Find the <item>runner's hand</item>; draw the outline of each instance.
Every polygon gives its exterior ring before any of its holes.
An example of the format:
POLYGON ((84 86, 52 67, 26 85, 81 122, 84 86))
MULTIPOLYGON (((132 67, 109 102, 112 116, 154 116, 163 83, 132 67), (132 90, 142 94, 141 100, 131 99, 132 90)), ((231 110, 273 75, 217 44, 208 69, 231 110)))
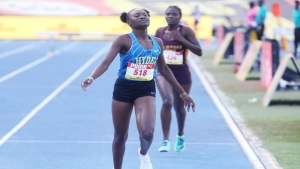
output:
POLYGON ((89 77, 85 79, 81 84, 82 89, 85 91, 86 91, 86 87, 87 87, 95 80, 91 77, 89 77))
POLYGON ((165 30, 166 41, 167 40, 174 40, 172 35, 171 31, 165 30))
POLYGON ((181 41, 183 38, 184 37, 180 34, 179 29, 178 27, 178 29, 173 31, 165 30, 165 34, 167 38, 167 40, 172 40, 181 41))
POLYGON ((191 99, 187 93, 183 93, 181 94, 180 95, 180 96, 184 102, 184 106, 187 110, 189 112, 191 106, 194 113, 195 111, 195 104, 193 100, 192 101, 192 97, 191 99))
POLYGON ((180 41, 185 38, 180 34, 179 29, 179 28, 176 30, 171 32, 171 36, 173 40, 180 41))

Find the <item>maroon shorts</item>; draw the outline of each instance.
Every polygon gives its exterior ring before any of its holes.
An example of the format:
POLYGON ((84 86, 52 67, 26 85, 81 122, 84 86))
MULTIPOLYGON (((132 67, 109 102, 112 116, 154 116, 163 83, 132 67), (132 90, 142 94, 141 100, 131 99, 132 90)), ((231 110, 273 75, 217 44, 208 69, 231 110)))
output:
MULTIPOLYGON (((191 74, 189 67, 187 65, 183 66, 185 65, 179 66, 168 65, 171 70, 173 73, 176 79, 180 85, 185 85, 190 84, 192 83, 191 74)), ((159 73, 157 74, 161 76, 161 74, 159 73)))

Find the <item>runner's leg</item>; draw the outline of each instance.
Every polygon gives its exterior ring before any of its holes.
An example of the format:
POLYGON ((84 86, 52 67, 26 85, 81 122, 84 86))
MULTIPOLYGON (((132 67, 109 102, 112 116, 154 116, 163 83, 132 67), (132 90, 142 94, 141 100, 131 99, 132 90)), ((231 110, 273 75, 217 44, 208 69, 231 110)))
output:
POLYGON ((114 138, 112 146, 113 156, 114 165, 114 169, 121 169, 122 167, 123 158, 125 150, 125 145, 128 135, 128 130, 133 107, 132 103, 121 102, 114 100, 112 102, 112 116, 114 128, 114 138))

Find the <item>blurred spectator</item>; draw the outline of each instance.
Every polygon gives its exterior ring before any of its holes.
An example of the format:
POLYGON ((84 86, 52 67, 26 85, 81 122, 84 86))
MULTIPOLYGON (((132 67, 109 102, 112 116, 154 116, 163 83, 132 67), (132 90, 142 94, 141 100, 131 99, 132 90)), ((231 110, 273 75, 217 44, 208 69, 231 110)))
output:
POLYGON ((249 9, 247 13, 246 12, 245 25, 246 29, 245 38, 245 44, 244 53, 245 51, 245 54, 248 49, 249 45, 251 41, 257 39, 256 32, 257 23, 256 22, 256 18, 258 11, 258 9, 256 7, 254 2, 250 2, 249 5, 249 9))
POLYGON ((201 13, 198 7, 199 6, 195 6, 195 8, 193 12, 192 11, 192 15, 194 18, 194 28, 196 32, 197 30, 197 26, 199 22, 201 15, 201 13))
POLYGON ((245 24, 247 29, 251 29, 256 27, 257 26, 256 17, 258 13, 258 9, 255 7, 255 3, 254 2, 250 2, 249 4, 250 8, 246 15, 246 17, 245 24))
POLYGON ((265 23, 265 21, 267 14, 268 9, 267 8, 264 4, 264 0, 258 0, 258 4, 259 8, 258 13, 256 16, 256 18, 257 28, 256 26, 257 36, 258 40, 261 40, 264 35, 265 23))
POLYGON ((293 11, 293 20, 295 25, 294 32, 294 54, 296 58, 297 56, 297 52, 298 44, 300 41, 300 10, 299 8, 300 2, 296 0, 295 3, 295 9, 293 11))

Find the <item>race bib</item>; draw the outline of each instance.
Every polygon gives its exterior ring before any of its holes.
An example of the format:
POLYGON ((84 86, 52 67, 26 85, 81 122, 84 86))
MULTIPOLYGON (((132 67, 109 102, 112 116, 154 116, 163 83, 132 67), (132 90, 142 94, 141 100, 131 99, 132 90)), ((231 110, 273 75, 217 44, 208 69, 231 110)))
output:
POLYGON ((179 52, 168 50, 164 50, 163 53, 165 60, 166 64, 175 65, 182 65, 183 63, 183 52, 181 51, 177 51, 179 52))
POLYGON ((128 79, 132 80, 145 81, 149 81, 153 79, 154 73, 155 64, 137 64, 129 62, 127 66, 125 77, 128 79))

